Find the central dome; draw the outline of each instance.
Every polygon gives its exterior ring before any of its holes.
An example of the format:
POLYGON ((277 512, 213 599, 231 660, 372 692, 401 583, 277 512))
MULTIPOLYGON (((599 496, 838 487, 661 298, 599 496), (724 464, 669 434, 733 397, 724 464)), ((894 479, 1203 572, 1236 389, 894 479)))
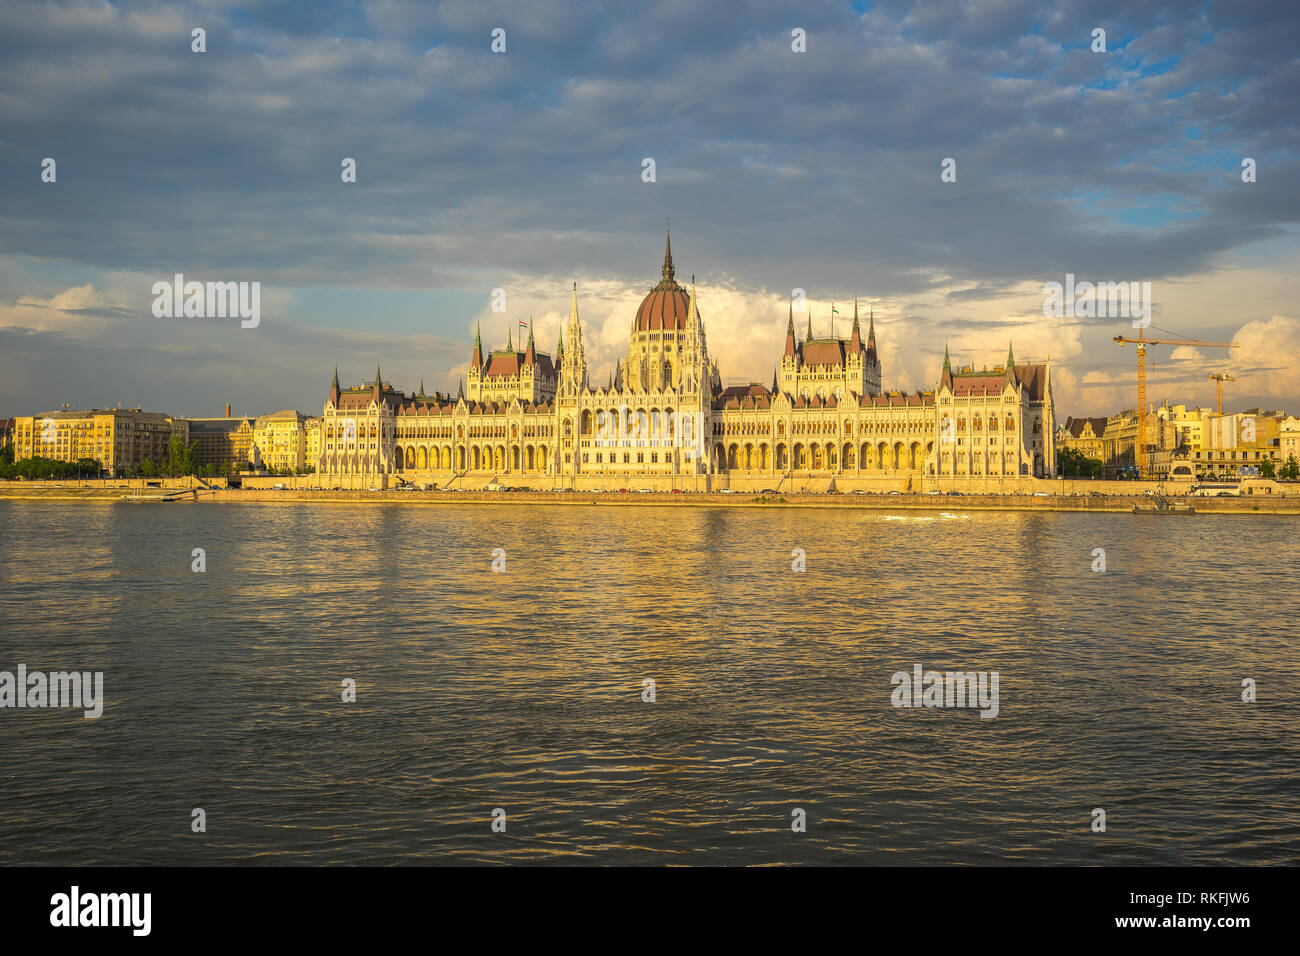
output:
POLYGON ((669 236, 662 271, 662 279, 645 298, 638 309, 635 326, 636 332, 664 330, 686 330, 690 303, 688 291, 675 281, 669 236))

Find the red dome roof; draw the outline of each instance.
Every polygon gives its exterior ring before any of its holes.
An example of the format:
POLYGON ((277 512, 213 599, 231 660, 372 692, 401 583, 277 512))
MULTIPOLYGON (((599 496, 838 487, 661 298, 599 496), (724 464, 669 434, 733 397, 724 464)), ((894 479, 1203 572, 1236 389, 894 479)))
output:
POLYGON ((665 329, 670 330, 685 330, 687 326, 687 317, 689 310, 689 296, 685 289, 673 281, 672 287, 665 287, 663 283, 653 289, 644 299, 637 313, 636 327, 637 331, 644 331, 665 329))
POLYGON ((688 291, 675 281, 669 237, 666 246, 665 258, 662 269, 662 281, 651 290, 639 307, 635 327, 636 331, 669 330, 686 330, 690 301, 688 291))

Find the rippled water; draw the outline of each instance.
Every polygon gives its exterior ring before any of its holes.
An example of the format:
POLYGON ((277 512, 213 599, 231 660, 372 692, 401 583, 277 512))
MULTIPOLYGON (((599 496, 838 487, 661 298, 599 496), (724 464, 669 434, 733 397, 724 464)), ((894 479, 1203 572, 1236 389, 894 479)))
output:
POLYGON ((86 721, 79 711, 0 710, 0 863, 646 862, 653 863, 1295 863, 1300 857, 1296 595, 1300 593, 1300 523, 1288 518, 641 507, 0 503, 0 668, 104 670, 105 716, 86 721), (891 707, 892 673, 923 667, 1000 672, 1000 713, 891 707), (1108 832, 1090 833, 1092 808, 1106 808, 1108 832), (193 807, 207 811, 207 833, 189 832, 193 807), (1242 704, 1240 682, 1258 681, 1259 702, 1242 704), (207 573, 190 571, 194 547, 207 549, 207 573), (340 701, 342 679, 357 680, 357 703, 340 701), (808 832, 791 832, 793 808, 807 810, 808 832), (807 551, 807 572, 791 572, 793 548, 807 551), (495 547, 507 551, 505 574, 489 570, 495 547), (505 834, 489 829, 495 807, 507 810, 505 834), (1090 571, 1097 547, 1107 550, 1107 572, 1090 571), (642 702, 643 679, 656 681, 657 701, 642 702))

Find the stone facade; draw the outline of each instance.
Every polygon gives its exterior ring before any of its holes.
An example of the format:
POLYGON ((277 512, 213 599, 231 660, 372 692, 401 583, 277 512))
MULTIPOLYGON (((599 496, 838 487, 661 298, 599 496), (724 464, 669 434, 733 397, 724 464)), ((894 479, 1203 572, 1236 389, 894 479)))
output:
POLYGON ((1051 474, 1055 466, 1050 378, 1047 364, 1009 364, 993 372, 953 371, 947 354, 937 390, 911 393, 885 391, 872 317, 864 340, 856 306, 850 338, 814 338, 797 341, 791 309, 784 351, 771 388, 756 383, 726 388, 710 354, 696 290, 676 282, 670 242, 665 249, 660 282, 650 290, 631 322, 628 350, 604 388, 589 383, 576 284, 555 358, 537 351, 531 330, 525 351, 508 346, 485 357, 476 333, 466 389, 458 397, 402 393, 381 379, 343 390, 336 375, 322 415, 317 470, 321 487, 384 488, 403 483, 469 488, 502 485, 537 488, 699 490, 722 488, 787 491, 860 487, 908 487, 914 477, 1009 478, 1051 474))
POLYGON ((184 444, 190 441, 188 420, 139 409, 65 410, 15 418, 14 433, 15 459, 41 457, 71 462, 86 458, 99 461, 104 470, 114 476, 135 474, 146 459, 159 466, 167 460, 171 438, 176 435, 184 444))

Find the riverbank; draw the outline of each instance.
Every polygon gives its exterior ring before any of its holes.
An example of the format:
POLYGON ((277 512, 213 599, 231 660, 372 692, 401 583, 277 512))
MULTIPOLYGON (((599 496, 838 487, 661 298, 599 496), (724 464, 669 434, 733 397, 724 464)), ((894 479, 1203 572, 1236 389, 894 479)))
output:
MULTIPOLYGON (((740 493, 664 493, 375 491, 238 489, 200 490, 196 496, 163 502, 160 497, 173 489, 157 489, 158 500, 123 501, 123 489, 107 488, 0 486, 0 501, 116 502, 126 504, 313 504, 486 505, 505 506, 525 504, 588 507, 664 506, 669 507, 803 508, 875 510, 1105 512, 1131 513, 1135 505, 1149 506, 1153 499, 1144 495, 1105 495, 1101 496, 1033 495, 805 494, 759 495, 740 493)), ((1176 497, 1168 500, 1191 503, 1197 514, 1249 514, 1300 515, 1300 497, 1247 496, 1239 497, 1176 497)))

